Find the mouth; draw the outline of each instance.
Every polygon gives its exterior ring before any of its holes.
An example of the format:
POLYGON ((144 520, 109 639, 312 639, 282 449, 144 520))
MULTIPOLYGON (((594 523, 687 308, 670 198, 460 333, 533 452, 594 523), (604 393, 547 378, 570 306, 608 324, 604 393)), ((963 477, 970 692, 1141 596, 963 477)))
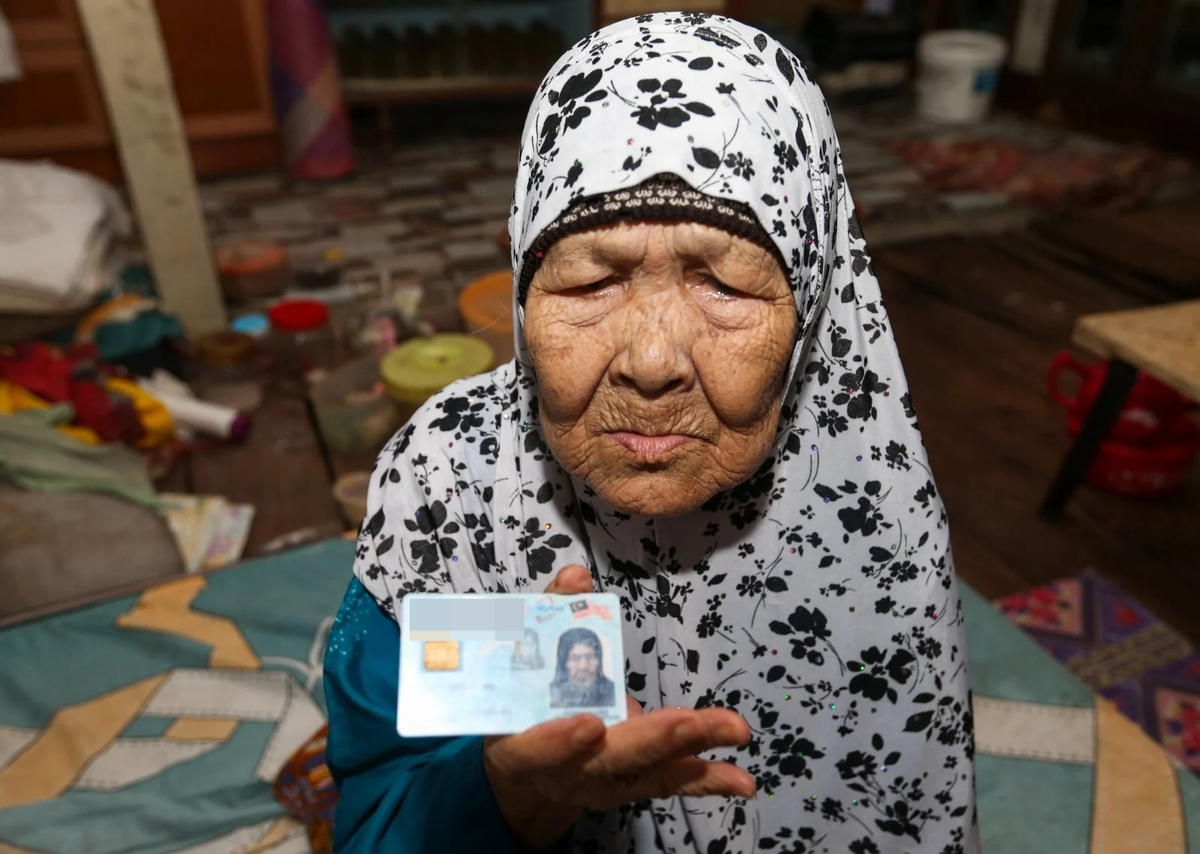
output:
POLYGON ((611 437, 633 455, 638 462, 650 464, 664 461, 676 450, 693 439, 690 436, 679 434, 649 435, 631 432, 621 431, 609 433, 611 437))

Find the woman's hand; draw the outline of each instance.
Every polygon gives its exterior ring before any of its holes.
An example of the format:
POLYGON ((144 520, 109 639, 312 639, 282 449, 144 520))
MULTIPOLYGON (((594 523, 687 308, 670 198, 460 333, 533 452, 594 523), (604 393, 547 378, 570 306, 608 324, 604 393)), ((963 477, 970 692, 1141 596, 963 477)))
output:
MULTIPOLYGON (((627 695, 629 720, 608 728, 595 715, 583 714, 547 721, 518 734, 485 738, 484 766, 501 812, 519 837, 534 848, 549 846, 571 827, 585 808, 608 809, 628 802, 679 795, 722 795, 750 798, 756 790, 751 775, 729 763, 701 760, 696 754, 713 748, 743 745, 750 737, 750 728, 740 716, 729 709, 660 709, 645 714, 639 704, 627 695)), ((546 592, 568 594, 591 592, 590 574, 583 566, 568 566, 559 572, 546 592)))

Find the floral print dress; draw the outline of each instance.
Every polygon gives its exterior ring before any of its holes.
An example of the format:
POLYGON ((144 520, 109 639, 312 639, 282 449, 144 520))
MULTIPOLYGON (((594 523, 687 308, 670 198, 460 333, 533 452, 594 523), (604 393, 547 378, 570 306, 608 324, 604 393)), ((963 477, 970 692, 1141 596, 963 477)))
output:
POLYGON ((556 63, 538 89, 525 126, 510 224, 516 279, 530 244, 575 201, 671 172, 708 195, 737 200, 751 207, 786 263, 801 331, 793 354, 776 445, 756 475, 683 517, 655 519, 618 512, 555 463, 538 432, 536 381, 523 340, 521 302, 513 304, 518 357, 487 375, 455 383, 427 403, 379 457, 354 573, 386 613, 395 615, 399 598, 412 591, 535 592, 571 562, 589 566, 596 588, 618 594, 623 606, 626 689, 647 708, 723 706, 740 712, 754 733, 747 746, 706 754, 738 763, 758 780, 753 800, 670 798, 584 815, 569 842, 579 852, 913 852, 947 854, 976 851, 972 726, 962 620, 944 511, 930 472, 894 340, 843 173, 840 152, 826 103, 799 60, 761 32, 721 16, 664 12, 619 22, 584 38, 556 63))

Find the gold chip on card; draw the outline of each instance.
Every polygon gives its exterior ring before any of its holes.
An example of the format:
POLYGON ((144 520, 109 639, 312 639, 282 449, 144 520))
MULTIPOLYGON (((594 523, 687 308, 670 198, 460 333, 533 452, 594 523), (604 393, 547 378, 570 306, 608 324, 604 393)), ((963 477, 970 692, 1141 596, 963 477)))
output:
POLYGON ((425 641, 423 645, 423 654, 424 670, 429 671, 454 671, 460 668, 460 641, 425 641))

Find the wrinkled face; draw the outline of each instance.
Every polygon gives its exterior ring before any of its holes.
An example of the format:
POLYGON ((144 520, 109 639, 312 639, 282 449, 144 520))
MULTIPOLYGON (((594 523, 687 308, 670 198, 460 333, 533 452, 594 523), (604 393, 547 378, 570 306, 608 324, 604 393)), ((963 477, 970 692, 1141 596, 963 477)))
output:
POLYGON ((593 487, 607 503, 625 512, 651 516, 677 515, 694 509, 718 492, 740 484, 758 468, 774 441, 784 380, 796 333, 795 306, 785 274, 771 253, 749 241, 713 227, 692 223, 624 223, 573 234, 553 244, 532 280, 525 304, 524 332, 537 375, 542 433, 559 463, 593 487))
POLYGON ((566 659, 567 674, 571 683, 580 687, 589 687, 595 684, 597 677, 599 661, 595 651, 590 644, 578 643, 573 645, 566 659))

